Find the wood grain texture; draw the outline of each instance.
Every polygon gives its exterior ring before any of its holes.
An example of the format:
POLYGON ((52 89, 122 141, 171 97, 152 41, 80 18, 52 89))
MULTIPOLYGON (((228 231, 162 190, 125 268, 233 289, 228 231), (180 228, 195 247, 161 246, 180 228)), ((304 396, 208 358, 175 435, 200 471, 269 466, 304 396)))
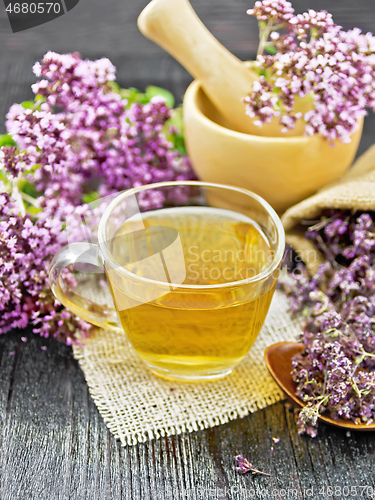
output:
POLYGON ((206 499, 280 498, 323 499, 329 498, 322 488, 329 486, 333 488, 353 487, 357 494, 341 496, 337 495, 330 498, 371 498, 367 493, 359 495, 363 487, 375 490, 374 472, 375 464, 375 434, 353 432, 348 437, 344 431, 321 425, 317 439, 298 436, 293 412, 280 403, 242 419, 211 429, 164 438, 123 449, 109 433, 88 393, 83 375, 69 348, 52 340, 44 340, 28 332, 15 332, 0 338, 1 379, 0 396, 1 441, 0 456, 0 496, 1 500, 77 499, 81 500, 206 499), (247 456, 256 467, 272 474, 271 478, 260 476, 241 475, 234 471, 235 462, 234 458, 238 453, 247 456), (272 437, 281 438, 278 444, 272 443, 272 437), (48 346, 46 351, 41 350, 42 345, 48 346))
MULTIPOLYGON (((126 54, 153 55, 162 55, 162 50, 139 33, 136 22, 138 16, 149 0, 80 0, 79 4, 66 15, 48 23, 13 35, 4 9, 0 7, 0 47, 8 52, 21 54, 27 52, 41 53, 47 50, 64 51, 80 51, 88 55, 93 54, 113 57, 126 54)), ((191 0, 194 9, 214 35, 233 52, 247 54, 251 56, 256 52, 258 33, 255 19, 246 15, 246 10, 254 4, 252 0, 191 0)), ((293 6, 298 13, 310 8, 317 10, 326 9, 333 13, 335 22, 347 28, 357 26, 366 31, 373 31, 375 27, 375 9, 372 0, 293 0, 293 6)))
MULTIPOLYGON (((375 488, 375 433, 353 433, 348 437, 344 431, 321 425, 317 439, 298 436, 293 413, 280 403, 220 427, 161 439, 124 449, 110 434, 89 395, 83 375, 69 348, 50 340, 44 340, 27 331, 0 336, 0 500, 143 500, 280 499, 371 499, 370 492, 359 487, 375 488), (236 454, 243 454, 257 467, 272 474, 272 478, 243 476, 234 471, 236 454), (345 495, 335 488, 349 487, 345 495), (271 437, 280 437, 280 442, 273 445, 271 437), (333 487, 331 496, 323 487, 333 487)), ((4 131, 3 120, 9 105, 31 97, 30 85, 35 81, 31 71, 32 64, 48 50, 65 51, 79 50, 87 57, 110 56, 118 69, 118 80, 121 85, 143 88, 151 83, 169 88, 180 99, 191 78, 180 66, 137 32, 134 21, 147 0, 81 0, 79 6, 58 20, 23 33, 11 34, 8 22, 0 8, 0 130, 4 131)), ((254 56, 257 37, 254 22, 242 14, 253 3, 242 0, 194 0, 193 5, 215 35, 233 51, 245 58, 254 56)), ((309 6, 316 9, 325 8, 334 12, 336 21, 348 27, 357 25, 367 31, 375 28, 375 10, 371 0, 329 0, 294 1, 299 12, 309 6)), ((364 150, 375 141, 375 118, 367 118, 360 151, 364 150)))

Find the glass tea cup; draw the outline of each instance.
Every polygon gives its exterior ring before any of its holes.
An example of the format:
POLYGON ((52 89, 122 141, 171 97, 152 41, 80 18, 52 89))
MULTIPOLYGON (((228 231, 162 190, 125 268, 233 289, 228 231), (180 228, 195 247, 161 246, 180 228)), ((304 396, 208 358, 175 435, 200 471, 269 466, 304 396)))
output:
POLYGON ((197 382, 225 377, 244 358, 258 335, 267 314, 276 285, 285 245, 284 231, 278 215, 261 197, 247 190, 234 187, 195 181, 183 181, 153 184, 125 191, 110 202, 101 217, 98 228, 98 244, 87 243, 73 243, 62 249, 55 257, 50 268, 50 283, 56 298, 78 316, 99 327, 124 331, 135 351, 155 375, 171 380, 197 382), (73 264, 76 268, 83 263, 91 264, 105 271, 113 302, 114 309, 85 299, 64 280, 64 267, 73 264))

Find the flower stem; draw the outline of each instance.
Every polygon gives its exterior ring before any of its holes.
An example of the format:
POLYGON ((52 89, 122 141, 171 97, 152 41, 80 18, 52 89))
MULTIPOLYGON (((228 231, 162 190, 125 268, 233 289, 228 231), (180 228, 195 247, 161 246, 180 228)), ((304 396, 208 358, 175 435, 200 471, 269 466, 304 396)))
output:
POLYGON ((363 350, 363 351, 361 350, 360 352, 363 356, 368 357, 375 358, 375 354, 371 353, 369 353, 363 350))
POLYGON ((271 477, 271 474, 261 471, 255 468, 253 468, 252 471, 253 474, 259 474, 264 475, 270 477, 271 477))
POLYGON ((272 24, 268 23, 263 29, 259 26, 259 44, 256 58, 260 55, 263 55, 264 50, 268 40, 268 38, 272 28, 272 24))
POLYGON ((38 200, 27 194, 23 192, 20 192, 20 197, 21 195, 22 199, 26 201, 30 204, 36 207, 39 207, 38 202, 38 200))
POLYGON ((21 193, 20 189, 19 188, 19 180, 14 178, 13 183, 13 195, 15 198, 19 207, 20 212, 22 217, 25 217, 26 213, 26 211, 21 193))

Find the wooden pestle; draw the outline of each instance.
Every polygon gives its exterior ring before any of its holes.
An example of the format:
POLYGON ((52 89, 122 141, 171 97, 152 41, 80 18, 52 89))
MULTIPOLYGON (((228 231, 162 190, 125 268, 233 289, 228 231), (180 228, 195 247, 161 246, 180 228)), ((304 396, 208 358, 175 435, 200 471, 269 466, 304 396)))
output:
MULTIPOLYGON (((152 0, 141 13, 138 19, 138 27, 145 36, 162 47, 184 66, 194 78, 199 79, 204 90, 207 95, 234 130, 245 133, 262 136, 285 137, 286 134, 281 132, 281 128, 276 119, 260 128, 254 124, 252 119, 245 112, 244 97, 249 94, 253 82, 258 78, 256 74, 248 68, 248 64, 242 62, 223 46, 209 31, 199 19, 188 0, 152 0)), ((302 128, 300 123, 296 128, 291 131, 286 135, 301 135, 302 128)))

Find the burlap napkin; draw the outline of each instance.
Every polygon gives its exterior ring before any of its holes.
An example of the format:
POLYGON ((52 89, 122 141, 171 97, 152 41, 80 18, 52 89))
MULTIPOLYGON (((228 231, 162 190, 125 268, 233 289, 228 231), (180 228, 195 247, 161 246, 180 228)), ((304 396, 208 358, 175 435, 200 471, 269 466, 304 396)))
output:
POLYGON ((139 359, 123 334, 117 334, 110 331, 100 331, 80 346, 74 346, 74 355, 83 370, 91 395, 108 427, 115 437, 119 439, 123 445, 130 445, 167 435, 172 435, 216 426, 241 417, 272 404, 284 398, 282 393, 269 374, 263 360, 264 352, 268 345, 285 340, 294 340, 300 332, 299 321, 293 320, 287 312, 288 307, 285 296, 280 292, 276 292, 265 323, 259 336, 245 359, 228 377, 219 381, 201 384, 187 384, 164 381, 152 375, 139 359))
POLYGON ((316 194, 292 207, 283 215, 282 220, 286 233, 287 242, 297 250, 306 264, 311 274, 315 273, 323 258, 303 235, 295 230, 301 220, 313 220, 318 218, 323 209, 364 210, 363 211, 375 210, 375 145, 373 145, 357 160, 348 173, 339 180, 324 187, 316 194))

